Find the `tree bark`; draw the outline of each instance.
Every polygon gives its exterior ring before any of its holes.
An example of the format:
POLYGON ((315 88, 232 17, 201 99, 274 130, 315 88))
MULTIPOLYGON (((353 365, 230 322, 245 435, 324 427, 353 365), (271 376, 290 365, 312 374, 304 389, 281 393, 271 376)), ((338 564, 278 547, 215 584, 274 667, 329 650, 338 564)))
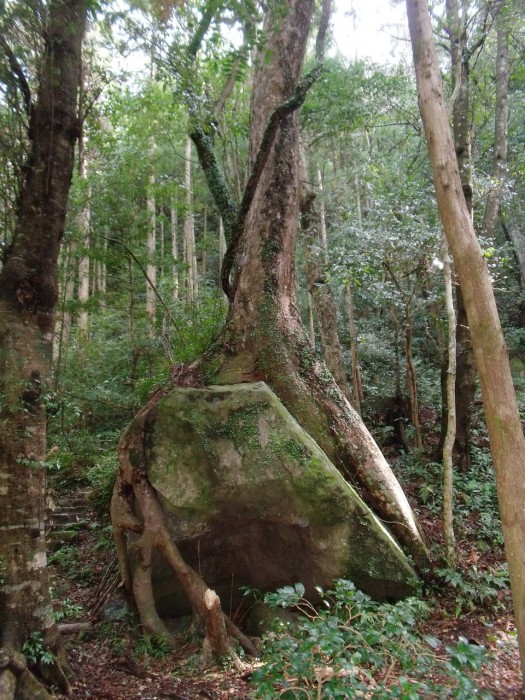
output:
MULTIPOLYGON (((150 339, 154 338, 156 334, 156 293, 157 279, 156 256, 156 204, 154 188, 155 188, 155 176, 153 162, 149 163, 149 168, 146 207, 148 216, 147 223, 147 235, 146 244, 147 250, 146 279, 146 313, 148 321, 148 334, 150 339)), ((151 161, 153 160, 156 148, 154 137, 150 137, 150 142, 148 155, 151 161)))
POLYGON ((497 37, 496 58, 496 83, 494 133, 492 176, 491 188, 487 196, 483 218, 482 228, 484 235, 493 238, 496 233, 505 182, 507 176, 508 154, 508 129, 509 107, 508 91, 510 74, 508 48, 508 18, 506 17, 504 0, 499 0, 496 4, 496 16, 495 20, 497 37))
POLYGON ((352 390, 354 407, 359 415, 362 415, 361 407, 364 398, 359 360, 357 334, 355 322, 355 316, 351 282, 347 282, 345 286, 345 293, 346 311, 352 362, 352 390))
POLYGON ((178 267, 179 263, 178 240, 178 215, 174 199, 173 197, 170 202, 171 241, 172 263, 172 277, 173 291, 172 295, 173 301, 177 301, 179 297, 179 271, 178 267))
MULTIPOLYGON (((45 39, 45 53, 40 71, 37 101, 30 106, 29 136, 30 150, 17 203, 17 219, 13 240, 0 275, 0 390, 2 395, 0 445, 0 472, 2 479, 0 494, 0 645, 8 650, 8 656, 21 649, 29 634, 40 632, 52 650, 59 650, 59 637, 53 620, 47 575, 44 519, 46 428, 45 396, 50 384, 55 307, 57 300, 57 260, 63 231, 73 166, 74 145, 78 135, 77 98, 79 85, 81 45, 86 17, 86 0, 53 0, 49 3, 45 39)), ((65 692, 69 692, 69 684, 55 662, 55 679, 65 692)), ((20 689, 16 698, 25 696, 20 689)))
MULTIPOLYGON (((89 202, 86 201, 82 206, 77 218, 77 222, 81 243, 82 253, 78 265, 78 291, 77 293, 80 309, 77 321, 78 338, 80 351, 83 352, 83 349, 88 339, 89 329, 89 317, 87 308, 87 304, 89 300, 90 264, 89 252, 90 244, 90 215, 89 202)), ((85 180, 87 173, 87 166, 82 133, 79 138, 78 161, 78 175, 81 180, 85 180)))
POLYGON ((191 160, 192 150, 190 137, 188 136, 186 141, 185 152, 185 177, 186 199, 186 207, 184 223, 184 248, 186 268, 186 290, 188 303, 192 303, 195 300, 198 293, 197 272, 197 266, 195 246, 195 237, 193 207, 192 182, 191 169, 191 160))
POLYGON ((495 472, 511 585, 521 659, 522 673, 525 669, 525 525, 525 443, 505 344, 489 275, 465 200, 446 109, 428 8, 425 0, 407 0, 407 8, 421 112, 430 155, 439 211, 447 239, 452 252, 465 299, 476 364, 480 379, 483 402, 495 472))
POLYGON ((447 410, 447 422, 445 438, 443 446, 443 467, 444 471, 443 490, 443 529, 445 548, 445 553, 448 565, 452 567, 456 566, 456 543, 454 531, 453 505, 454 499, 453 474, 453 448, 455 440, 456 426, 455 398, 456 362, 456 315, 454 310, 451 265, 446 238, 442 243, 441 256, 443 267, 448 332, 446 392, 447 410))
MULTIPOLYGON (((467 25, 466 8, 461 12, 458 0, 447 0, 447 19, 450 42, 453 92, 451 97, 452 105, 452 118, 455 150, 467 209, 471 217, 473 209, 473 191, 471 145, 471 125, 469 83, 469 53, 467 49, 467 25)), ((457 344, 455 405, 456 409, 456 430, 455 453, 460 469, 466 472, 470 467, 470 433, 475 391, 475 368, 470 333, 461 286, 459 283, 456 287, 457 326, 456 334, 457 344)))
MULTIPOLYGON (((312 300, 318 324, 324 358, 327 366, 344 395, 352 402, 351 394, 347 379, 342 348, 339 337, 337 325, 337 310, 332 290, 328 280, 326 270, 328 259, 328 242, 324 204, 322 200, 318 212, 315 206, 316 195, 308 182, 306 166, 306 158, 301 147, 301 195, 300 210, 301 228, 307 240, 306 259, 306 273, 309 293, 312 300)), ((321 171, 317 169, 317 182, 320 193, 322 191, 321 171)))
MULTIPOLYGON (((192 137, 227 231, 230 246, 225 257, 224 287, 231 302, 225 329, 214 345, 191 365, 177 369, 172 381, 179 386, 265 381, 331 459, 360 490, 411 553, 420 570, 429 566, 428 554, 408 502, 379 449, 323 364, 316 356, 302 326, 295 301, 295 249, 300 197, 299 156, 299 121, 297 111, 320 68, 299 79, 314 5, 313 0, 289 0, 285 14, 279 6, 270 4, 263 31, 267 40, 259 57, 252 95, 250 142, 250 176, 240 204, 236 208, 222 179, 210 141, 203 128, 196 124, 192 137)), ((168 532, 160 504, 147 478, 143 439, 148 414, 169 387, 153 396, 122 438, 120 449, 120 469, 112 500, 112 517, 122 578, 128 591, 136 588, 126 555, 126 529, 138 533, 146 567, 151 543, 158 548, 176 573, 189 598, 196 620, 203 626, 206 586, 200 577, 183 562, 168 532)), ((151 621, 150 599, 146 596, 141 615, 151 621)), ((229 634, 244 642, 227 618, 223 619, 229 634)))

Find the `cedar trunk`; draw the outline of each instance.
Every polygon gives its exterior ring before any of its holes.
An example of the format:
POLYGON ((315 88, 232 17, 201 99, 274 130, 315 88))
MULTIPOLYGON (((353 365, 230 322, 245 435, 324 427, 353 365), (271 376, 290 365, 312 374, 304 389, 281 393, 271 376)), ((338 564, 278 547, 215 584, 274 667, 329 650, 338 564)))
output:
POLYGON ((525 530, 525 443, 505 344, 487 266, 482 254, 465 201, 444 99, 440 73, 427 4, 425 0, 407 0, 407 8, 421 112, 429 149, 440 216, 454 260, 465 300, 477 369, 479 374, 493 460, 514 606, 522 669, 525 669, 525 530))
MULTIPOLYGON (((30 151, 17 204, 17 220, 13 239, 0 275, 0 391, 2 395, 0 443, 0 475, 3 479, 0 494, 0 645, 11 659, 32 632, 42 632, 50 648, 57 647, 58 635, 53 621, 47 578, 44 521, 46 426, 46 392, 50 389, 54 314, 57 297, 57 261, 64 225, 73 165, 74 146, 78 133, 77 110, 81 46, 86 14, 85 0, 62 0, 49 3, 49 16, 37 99, 30 109, 29 131, 30 151)), ((1 672, 2 681, 10 673, 22 683, 23 672, 13 663, 1 672)), ((68 685, 62 673, 62 687, 67 691, 68 685)), ((34 697, 34 689, 26 696, 34 697)))

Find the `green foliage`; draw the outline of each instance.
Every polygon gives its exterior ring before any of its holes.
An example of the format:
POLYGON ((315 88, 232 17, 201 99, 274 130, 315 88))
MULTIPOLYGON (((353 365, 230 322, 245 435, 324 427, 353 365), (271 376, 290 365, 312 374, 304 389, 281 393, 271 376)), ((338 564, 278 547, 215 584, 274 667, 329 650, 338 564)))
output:
MULTIPOLYGON (((472 466, 466 473, 454 471, 455 517, 455 529, 458 535, 475 541, 478 549, 482 551, 493 550, 494 546, 503 549, 503 539, 495 479, 490 452, 486 446, 477 446, 473 444, 471 448, 472 466)), ((394 462, 394 468, 401 482, 417 486, 420 500, 435 517, 442 512, 442 491, 443 469, 439 462, 425 462, 413 454, 404 454, 394 462)), ((484 431, 473 431, 473 437, 481 443, 485 442, 484 431)))
POLYGON ((138 656, 150 656, 156 659, 163 659, 171 653, 173 649, 171 641, 164 635, 149 635, 143 634, 138 637, 135 649, 135 654, 138 656))
POLYGON ((63 573, 69 574, 74 572, 78 565, 78 550, 76 546, 69 544, 65 544, 48 556, 48 562, 51 564, 56 566, 61 569, 63 573))
POLYGON ((36 665, 40 664, 45 665, 50 665, 56 659, 45 643, 41 632, 36 631, 30 634, 23 645, 22 651, 27 660, 30 665, 36 665))
POLYGON ((59 622, 67 618, 78 618, 83 614, 84 610, 83 605, 74 603, 70 598, 64 598, 66 599, 55 600, 53 613, 55 621, 59 622))
POLYGON ((87 479, 90 486, 90 499, 96 510, 101 515, 107 515, 110 503, 118 469, 118 462, 116 452, 111 451, 101 455, 93 466, 88 469, 87 474, 87 479))
POLYGON ((437 569, 435 573, 441 581, 454 589, 455 605, 454 614, 458 617, 477 608, 489 606, 493 610, 504 607, 508 602, 510 594, 510 585, 508 575, 508 568, 506 564, 498 567, 483 569, 474 565, 465 570, 457 569, 437 569))
POLYGON ((68 544, 64 544, 56 551, 49 555, 48 560, 49 563, 56 566, 62 574, 66 575, 68 578, 81 584, 88 584, 93 578, 93 572, 88 564, 82 565, 79 556, 78 548, 74 545, 68 544))
POLYGON ((308 616, 292 628, 280 622, 264 641, 263 665, 254 672, 253 681, 257 686, 256 696, 265 700, 276 698, 295 700, 326 698, 373 697, 379 699, 422 700, 428 697, 450 697, 459 700, 470 700, 474 697, 490 698, 489 694, 478 691, 468 673, 479 669, 485 658, 485 650, 460 638, 457 645, 445 647, 446 655, 435 653, 443 644, 435 637, 421 635, 417 630, 417 621, 429 613, 427 605, 418 599, 410 598, 394 605, 373 601, 348 581, 340 580, 328 594, 318 590, 324 608, 317 613, 303 597, 304 588, 301 584, 286 587, 266 596, 265 601, 273 606, 294 607, 308 616))

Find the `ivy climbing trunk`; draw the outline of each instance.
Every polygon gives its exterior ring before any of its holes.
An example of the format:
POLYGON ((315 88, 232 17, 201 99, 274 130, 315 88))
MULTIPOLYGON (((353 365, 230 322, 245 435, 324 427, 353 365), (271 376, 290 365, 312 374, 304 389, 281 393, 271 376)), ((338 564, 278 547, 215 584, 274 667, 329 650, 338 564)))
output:
MULTIPOLYGON (((13 239, 0 274, 0 392, 2 396, 0 411, 0 475, 2 482, 0 494, 0 644, 2 648, 1 683, 12 689, 2 698, 28 698, 41 697, 30 683, 31 674, 24 669, 17 655, 29 635, 42 634, 45 643, 55 651, 60 644, 53 619, 47 577, 44 519, 46 432, 46 395, 50 387, 55 305, 57 301, 57 262, 64 225, 73 166, 74 145, 78 134, 77 97, 79 83, 81 46, 86 16, 86 0, 52 0, 48 5, 44 55, 39 70, 39 85, 36 100, 28 105, 30 150, 17 203, 17 219, 13 239)), ((67 693, 69 685, 57 662, 52 665, 54 679, 67 693)))

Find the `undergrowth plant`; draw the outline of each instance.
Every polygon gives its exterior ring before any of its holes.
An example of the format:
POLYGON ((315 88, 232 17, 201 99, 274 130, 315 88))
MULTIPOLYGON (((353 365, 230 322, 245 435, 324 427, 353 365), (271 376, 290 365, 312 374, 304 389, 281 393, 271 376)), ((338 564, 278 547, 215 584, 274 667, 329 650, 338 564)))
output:
POLYGON ((138 637, 135 648, 135 656, 149 656, 158 660, 162 660, 172 652, 173 648, 169 639, 163 635, 151 635, 143 634, 138 637))
POLYGON ((318 590, 322 605, 319 611, 305 600, 303 584, 286 587, 264 597, 269 606, 295 609, 303 614, 295 626, 277 621, 273 630, 264 639, 263 664, 253 673, 253 681, 257 686, 256 697, 266 700, 305 700, 362 698, 412 700, 451 698, 458 700, 489 699, 491 695, 478 689, 468 673, 479 669, 484 660, 486 650, 460 637, 455 645, 446 646, 436 637, 419 633, 415 623, 429 613, 428 606, 418 598, 410 598, 395 604, 374 601, 349 581, 339 580, 332 591, 318 590))
POLYGON ((508 574, 508 567, 506 563, 498 567, 489 567, 484 569, 474 565, 465 570, 442 568, 434 571, 439 580, 453 589, 455 604, 454 615, 458 617, 475 609, 489 606, 492 611, 505 607, 505 601, 510 604, 510 584, 508 574))
POLYGON ((38 664, 44 665, 49 665, 53 663, 55 658, 53 654, 49 649, 45 643, 41 632, 35 631, 30 634, 26 640, 22 648, 22 651, 26 659, 29 664, 35 666, 38 664))

